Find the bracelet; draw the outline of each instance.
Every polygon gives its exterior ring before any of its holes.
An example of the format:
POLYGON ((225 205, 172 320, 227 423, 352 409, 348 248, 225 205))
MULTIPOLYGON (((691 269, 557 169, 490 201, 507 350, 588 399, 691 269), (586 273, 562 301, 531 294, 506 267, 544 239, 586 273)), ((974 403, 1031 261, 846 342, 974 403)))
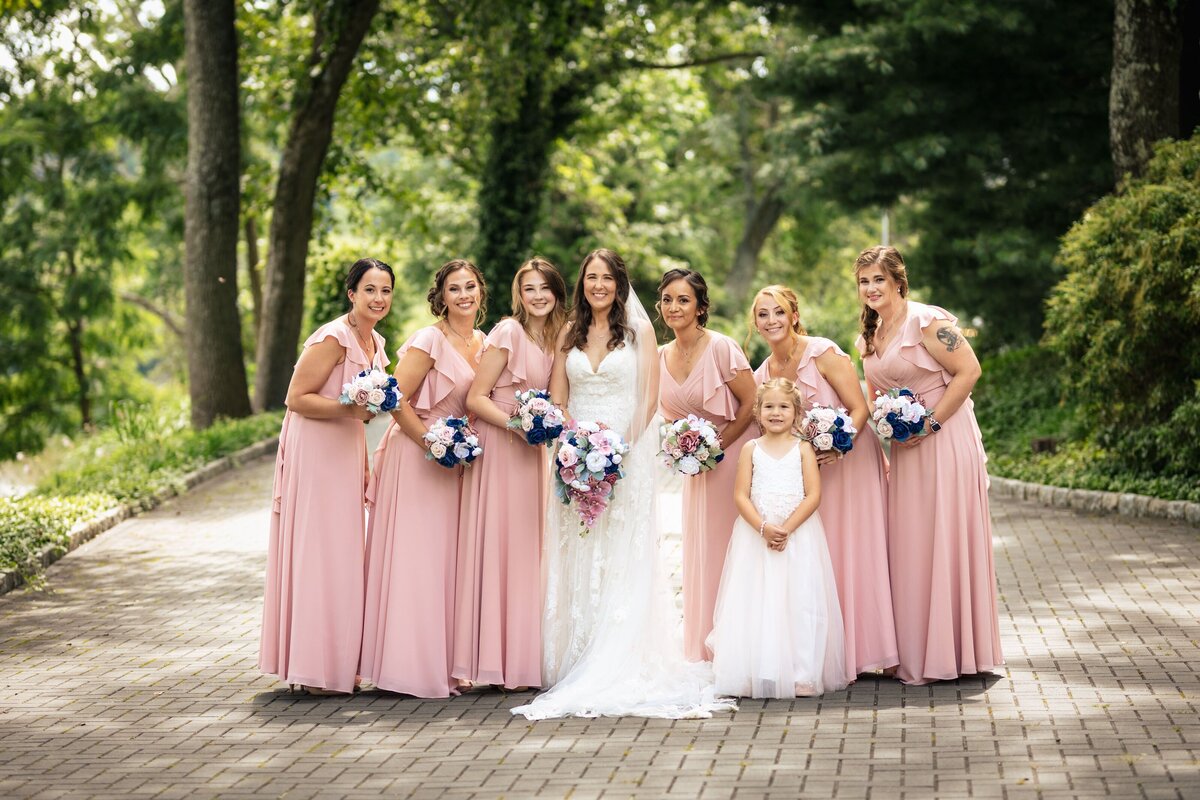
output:
POLYGON ((934 410, 931 409, 926 412, 926 416, 929 421, 930 433, 937 433, 942 427, 934 415, 934 410))
POLYGON ((758 532, 761 538, 765 529, 766 522, 765 518, 763 518, 758 532))

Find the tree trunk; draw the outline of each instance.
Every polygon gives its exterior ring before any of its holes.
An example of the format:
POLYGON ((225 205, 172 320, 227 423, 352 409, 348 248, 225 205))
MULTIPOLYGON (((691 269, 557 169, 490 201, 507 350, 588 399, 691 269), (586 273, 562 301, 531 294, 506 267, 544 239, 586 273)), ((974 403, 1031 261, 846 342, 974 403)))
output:
POLYGON ((218 417, 242 417, 250 413, 236 289, 240 162, 237 43, 234 0, 184 0, 185 52, 187 75, 188 149, 185 203, 185 280, 188 371, 192 426, 199 428, 209 427, 218 417))
POLYGON ((726 281, 727 302, 730 309, 741 309, 744 305, 757 272, 758 263, 762 248, 785 210, 785 205, 780 196, 780 190, 777 185, 769 188, 760 199, 753 203, 748 211, 744 230, 735 252, 733 263, 726 281))
POLYGON ((1182 38, 1176 10, 1165 0, 1116 0, 1113 31, 1113 62, 1111 80, 1109 117, 1111 146, 1116 180, 1121 185, 1127 173, 1137 177, 1141 175, 1153 152, 1153 146, 1158 140, 1179 136, 1180 108, 1179 99, 1182 38))
POLYGON ((476 248, 476 262, 481 270, 493 301, 488 311, 489 323, 510 311, 502 306, 509 294, 508 288, 520 264, 530 256, 530 246, 540 218, 541 202, 545 187, 555 136, 552 123, 552 110, 547 108, 543 74, 532 69, 526 76, 515 114, 508 118, 497 117, 491 124, 489 147, 478 194, 479 228, 476 248))
POLYGON ((257 243, 258 232, 255 218, 249 214, 245 216, 244 228, 246 248, 246 262, 248 279, 252 303, 252 319, 256 338, 261 331, 262 303, 262 277, 259 265, 259 255, 257 243))
MULTIPOLYGON (((71 354, 73 373, 77 383, 77 401, 81 416, 81 427, 86 430, 91 428, 92 422, 90 394, 86 374, 83 341, 84 319, 68 301, 64 315, 68 331, 68 338, 71 354)), ((77 277, 77 269, 74 252, 68 250, 66 258, 68 285, 74 284, 77 277)))
POLYGON ((260 409, 282 407, 296 357, 304 306, 305 269, 312 229, 317 185, 332 136, 336 105, 359 48, 378 9, 380 0, 333 0, 320 8, 309 59, 311 80, 298 89, 288 139, 280 162, 268 242, 268 259, 257 348, 257 373, 255 385, 255 406, 260 409))

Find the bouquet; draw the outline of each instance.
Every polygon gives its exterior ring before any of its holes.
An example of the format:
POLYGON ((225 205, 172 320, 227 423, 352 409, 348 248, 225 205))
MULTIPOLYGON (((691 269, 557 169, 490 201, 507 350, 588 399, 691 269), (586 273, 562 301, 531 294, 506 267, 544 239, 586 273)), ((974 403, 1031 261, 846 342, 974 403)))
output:
POLYGON ((903 442, 914 436, 924 435, 924 419, 928 412, 919 399, 908 388, 893 388, 885 392, 876 391, 872 417, 879 435, 885 439, 891 438, 898 442, 903 442))
POLYGON ((686 417, 660 426, 661 448, 659 453, 665 466, 681 475, 692 476, 713 469, 725 458, 716 429, 705 419, 692 414, 686 417))
POLYGON ((382 370, 373 367, 359 373, 352 382, 343 384, 343 391, 338 400, 343 405, 358 405, 366 408, 374 415, 395 410, 402 396, 397 387, 397 380, 382 370))
POLYGON ((581 521, 580 536, 585 536, 608 505, 617 481, 625 475, 620 464, 629 447, 616 432, 599 423, 585 421, 574 423, 561 433, 559 449, 555 457, 554 483, 556 495, 561 502, 568 505, 573 503, 581 521))
POLYGON ((524 392, 515 392, 518 405, 516 413, 506 424, 509 429, 522 432, 527 443, 534 446, 542 445, 551 446, 563 431, 564 416, 561 410, 551 402, 550 394, 546 390, 531 389, 524 392))
POLYGON ((853 448, 853 438, 857 431, 846 408, 814 405, 805 415, 801 422, 801 435, 810 442, 817 452, 835 452, 842 456, 853 448))
POLYGON ((450 468, 462 463, 469 464, 482 454, 482 449, 475 431, 471 428, 466 417, 449 417, 437 419, 424 436, 427 449, 426 458, 432 460, 445 467, 450 468))

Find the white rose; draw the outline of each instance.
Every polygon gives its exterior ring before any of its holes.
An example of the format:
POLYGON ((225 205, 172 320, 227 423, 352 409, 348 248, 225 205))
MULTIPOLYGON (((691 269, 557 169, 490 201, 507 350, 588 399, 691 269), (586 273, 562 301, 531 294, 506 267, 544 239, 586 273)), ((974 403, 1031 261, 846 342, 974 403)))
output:
POLYGON ((877 428, 879 435, 885 438, 891 438, 893 434, 892 426, 885 420, 878 421, 877 428))
POLYGON ((678 466, 679 471, 685 475, 696 475, 700 470, 701 462, 693 456, 689 455, 681 459, 678 466))
POLYGON ((602 454, 596 451, 588 452, 586 459, 586 464, 589 471, 594 472, 602 472, 607 464, 607 458, 602 454))
POLYGON ((614 453, 611 457, 612 462, 615 464, 621 463, 622 458, 620 453, 614 453))
POLYGON ((521 416, 521 426, 522 430, 527 432, 533 429, 533 417, 527 414, 521 416))
POLYGON ((709 449, 705 447, 700 447, 695 451, 694 455, 697 460, 702 463, 708 460, 710 453, 709 449))
POLYGON ((596 423, 587 421, 579 422, 577 426, 580 431, 587 433, 594 433, 599 431, 600 429, 596 423))
POLYGON ((441 459, 446 453, 446 446, 440 442, 435 441, 429 446, 429 451, 435 459, 441 459))
POLYGON ((387 385, 389 376, 381 370, 373 370, 371 374, 375 386, 381 388, 387 385))
POLYGON ((468 445, 464 443, 458 443, 454 445, 454 450, 453 450, 455 457, 461 460, 466 459, 471 454, 472 448, 468 445))
POLYGON ((832 449, 833 445, 833 439, 832 434, 826 433, 822 433, 816 436, 815 436, 812 443, 814 448, 821 451, 827 451, 832 449))
POLYGON ((375 388, 368 391, 368 403, 375 406, 381 405, 385 400, 385 394, 382 389, 375 388))
POLYGON ((472 451, 472 455, 476 457, 480 456, 483 451, 481 447, 475 447, 472 451))

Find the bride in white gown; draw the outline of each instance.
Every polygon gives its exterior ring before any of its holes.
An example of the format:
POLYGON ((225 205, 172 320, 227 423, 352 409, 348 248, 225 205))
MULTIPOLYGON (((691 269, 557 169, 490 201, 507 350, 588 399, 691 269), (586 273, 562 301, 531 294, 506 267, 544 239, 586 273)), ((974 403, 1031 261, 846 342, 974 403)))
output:
POLYGON ((550 388, 556 402, 565 402, 570 419, 602 422, 620 433, 632 446, 623 463, 625 477, 617 483, 608 508, 586 536, 580 536, 579 518, 573 509, 552 499, 544 538, 543 681, 548 690, 512 712, 533 719, 575 716, 709 717, 713 711, 735 709, 734 702, 715 696, 711 664, 684 660, 679 621, 662 557, 656 509, 657 437, 658 356, 652 324, 630 287, 626 266, 616 253, 601 248, 585 257, 575 289, 573 322, 561 335, 550 388))

